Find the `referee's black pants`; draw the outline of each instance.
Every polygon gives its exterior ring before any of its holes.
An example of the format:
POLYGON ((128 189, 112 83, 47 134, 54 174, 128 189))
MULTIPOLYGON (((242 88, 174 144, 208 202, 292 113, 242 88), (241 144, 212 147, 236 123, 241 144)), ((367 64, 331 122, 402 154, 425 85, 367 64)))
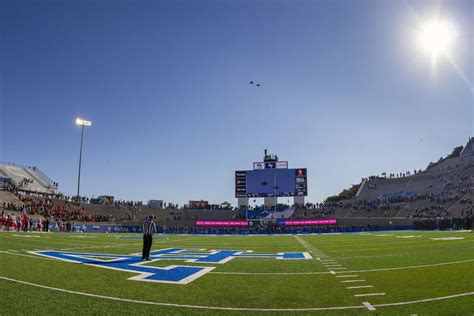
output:
POLYGON ((153 239, 152 235, 146 234, 144 234, 143 237, 143 245, 142 256, 142 260, 145 259, 149 258, 153 239))

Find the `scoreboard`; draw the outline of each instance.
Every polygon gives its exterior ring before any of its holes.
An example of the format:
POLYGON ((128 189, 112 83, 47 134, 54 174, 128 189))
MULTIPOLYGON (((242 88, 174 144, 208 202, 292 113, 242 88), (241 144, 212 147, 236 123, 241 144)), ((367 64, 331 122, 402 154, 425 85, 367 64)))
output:
POLYGON ((265 169, 235 171, 235 197, 284 197, 307 196, 307 168, 287 169, 267 168, 265 169))

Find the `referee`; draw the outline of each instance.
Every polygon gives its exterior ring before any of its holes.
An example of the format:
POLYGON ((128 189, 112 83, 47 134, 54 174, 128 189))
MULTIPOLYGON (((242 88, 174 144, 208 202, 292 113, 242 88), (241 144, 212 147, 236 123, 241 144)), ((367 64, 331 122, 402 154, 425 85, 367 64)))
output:
POLYGON ((154 222, 153 221, 154 217, 155 216, 151 215, 145 219, 143 225, 143 243, 142 260, 150 260, 150 252, 152 244, 153 239, 153 235, 156 231, 156 226, 154 222))

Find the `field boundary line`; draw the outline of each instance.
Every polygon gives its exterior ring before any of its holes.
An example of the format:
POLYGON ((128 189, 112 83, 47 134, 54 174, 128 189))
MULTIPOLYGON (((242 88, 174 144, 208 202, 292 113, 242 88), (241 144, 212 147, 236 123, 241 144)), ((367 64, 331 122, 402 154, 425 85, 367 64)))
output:
POLYGON ((470 259, 466 260, 456 261, 450 262, 431 264, 422 265, 410 266, 399 267, 385 268, 374 269, 362 270, 358 270, 346 271, 340 273, 345 273, 366 272, 371 272, 384 271, 395 270, 410 269, 427 267, 438 266, 448 265, 462 263, 470 262, 474 261, 474 259, 470 259))
MULTIPOLYGON (((428 267, 437 266, 456 264, 470 262, 474 261, 474 259, 465 260, 450 262, 424 265, 408 266, 401 267, 385 268, 365 270, 354 270, 340 271, 336 273, 340 274, 347 273, 370 272, 386 271, 395 270, 411 269, 428 267)), ((234 274, 238 275, 243 274, 264 275, 267 274, 285 274, 289 275, 296 274, 325 274, 330 272, 301 272, 303 273, 297 272, 273 272, 269 273, 249 272, 208 272, 211 274, 234 274)))
MULTIPOLYGON (((82 241, 90 244, 86 244, 78 243, 75 241, 68 239, 66 236, 56 237, 47 240, 40 239, 42 240, 37 240, 35 239, 30 241, 41 242, 55 243, 64 244, 70 244, 73 242, 78 245, 92 246, 91 245, 91 243, 95 243, 103 245, 111 245, 113 244, 107 241, 87 240, 82 240, 82 241)), ((51 234, 49 233, 36 233, 39 234, 34 236, 40 237, 42 236, 47 237, 51 237, 45 234, 51 234)), ((18 240, 18 239, 11 236, 16 236, 13 234, 11 235, 7 235, 6 237, 13 240, 18 240)), ((123 245, 120 243, 114 243, 117 245, 123 245)), ((22 232, 19 234, 23 234, 22 232)), ((20 236, 23 237, 25 236, 20 236)))
POLYGON ((85 296, 105 299, 149 305, 155 305, 173 307, 178 307, 198 309, 221 310, 246 311, 267 311, 272 312, 279 311, 283 312, 306 311, 331 310, 355 309, 364 308, 364 306, 351 306, 333 307, 311 308, 299 308, 291 309, 267 308, 223 307, 213 306, 195 305, 181 304, 157 302, 135 300, 108 296, 70 290, 52 287, 20 280, 13 279, 6 277, 0 276, 0 280, 10 281, 17 283, 46 289, 56 291, 85 296))
MULTIPOLYGON (((135 246, 141 245, 141 243, 137 243, 131 244, 133 243, 125 244, 128 246, 125 246, 121 244, 115 243, 117 244, 91 246, 93 245, 86 246, 82 246, 82 243, 77 246, 68 248, 56 248, 57 245, 53 245, 56 247, 52 249, 57 251, 64 250, 68 249, 69 250, 82 249, 107 248, 111 248, 132 249, 137 249, 137 247, 130 247, 133 245, 137 245, 135 246)), ((8 241, 1 241, 7 243, 21 246, 25 247, 26 246, 34 248, 38 248, 38 245, 27 244, 8 241)), ((65 243, 59 242, 63 245, 65 243)))
POLYGON ((378 307, 396 306, 413 304, 420 303, 435 301, 460 297, 474 295, 474 292, 465 292, 467 293, 463 293, 452 295, 440 297, 425 299, 413 301, 400 302, 394 303, 389 303, 373 305, 373 306, 378 307))
MULTIPOLYGON (((405 248, 408 246, 406 245, 399 245, 401 246, 393 247, 386 247, 370 248, 350 249, 346 249, 340 250, 342 249, 336 249, 336 248, 332 250, 328 249, 326 251, 330 253, 335 252, 356 252, 372 250, 391 249, 401 248, 405 248)), ((455 243, 472 242, 472 240, 468 240, 464 239, 465 240, 452 240, 448 241, 438 240, 438 242, 442 242, 442 245, 449 245, 451 244, 447 242, 455 243)), ((435 245, 436 240, 432 240, 433 244, 428 243, 419 245, 408 245, 411 247, 422 247, 431 246, 435 245)))
MULTIPOLYGON (((24 239, 24 241, 28 241, 28 242, 32 241, 37 242, 36 244, 32 243, 22 243, 16 242, 14 242, 19 240, 17 239, 11 238, 16 241, 4 240, 2 240, 2 242, 16 245, 32 247, 33 248, 41 247, 44 243, 48 243, 48 245, 52 246, 51 244, 56 244, 53 246, 58 247, 61 247, 65 245, 71 245, 71 243, 64 242, 52 240, 48 240, 40 239, 42 240, 32 239, 24 239), (42 243, 39 246, 38 243, 42 243), (57 245, 57 244, 61 244, 62 245, 57 245)), ((88 244, 82 244, 80 243, 78 244, 71 240, 71 242, 74 242, 74 245, 80 246, 84 246, 89 247, 93 245, 88 244)), ((119 243, 115 243, 113 244, 109 244, 110 246, 115 245, 118 247, 116 248, 120 248, 124 245, 119 243)))
MULTIPOLYGON (((423 240, 415 239, 394 239, 391 241, 381 241, 377 242, 363 243, 364 246, 374 246, 383 245, 381 246, 388 245, 395 245, 405 243, 416 244, 414 245, 424 244, 422 245, 430 244, 430 242, 428 239, 421 239, 423 240), (429 243, 425 243, 428 241, 429 243)), ((345 246, 349 247, 361 245, 360 241, 356 242, 350 242, 341 242, 341 244, 337 243, 329 243, 325 244, 330 247, 326 249, 329 251, 338 250, 341 246, 345 246)), ((466 235, 467 236, 463 236, 468 239, 473 238, 472 236, 466 235)), ((428 238, 430 237, 425 237, 428 238)))
MULTIPOLYGON (((333 257, 333 258, 341 260, 348 259, 354 259, 375 258, 382 257, 403 256, 412 255, 415 253, 397 253, 395 254, 374 255, 364 256, 357 256, 337 257, 333 257)), ((421 255, 419 254, 439 253, 443 253, 458 252, 462 250, 470 249, 474 249, 474 247, 466 247, 464 248, 460 247, 458 248, 453 248, 448 250, 436 251, 438 250, 429 251, 417 252, 414 254, 421 255)))
POLYGON ((42 258, 38 257, 40 256, 25 255, 27 254, 16 253, 5 251, 0 251, 0 253, 4 253, 6 254, 20 256, 33 258, 38 259, 44 259, 53 261, 57 261, 57 260, 49 258, 44 257, 42 258))
MULTIPOLYGON (((45 289, 78 295, 118 301, 130 302, 139 304, 154 305, 173 307, 177 307, 198 309, 221 310, 248 311, 288 312, 303 311, 313 311, 336 310, 354 309, 367 308, 367 305, 353 306, 327 307, 301 308, 289 308, 285 309, 273 308, 250 308, 228 307, 193 305, 189 305, 169 303, 156 302, 135 300, 88 293, 52 287, 34 283, 8 278, 9 277, 0 276, 0 280, 3 280, 45 289)), ((467 292, 458 294, 421 300, 402 302, 388 303, 384 304, 372 305, 372 307, 386 307, 393 306, 414 304, 454 298, 466 296, 474 295, 474 292, 467 292)))

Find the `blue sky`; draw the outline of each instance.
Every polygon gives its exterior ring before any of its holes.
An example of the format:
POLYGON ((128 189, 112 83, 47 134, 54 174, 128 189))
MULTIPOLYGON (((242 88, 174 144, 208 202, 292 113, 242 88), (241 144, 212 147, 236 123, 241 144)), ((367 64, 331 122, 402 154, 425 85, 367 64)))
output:
POLYGON ((261 160, 264 148, 288 161, 291 167, 308 167, 309 201, 320 201, 368 175, 423 168, 474 136, 473 94, 468 84, 473 82, 474 5, 472 1, 268 1, 10 1, 0 0, 0 160, 37 166, 58 182, 65 194, 74 194, 76 189, 80 129, 73 123, 77 116, 92 120, 93 126, 85 131, 81 193, 89 195, 111 194, 121 199, 145 200, 154 199, 184 203, 191 199, 207 199, 213 202, 234 201, 233 177, 235 169, 251 169, 251 162, 261 160), (459 69, 441 57, 433 71, 426 55, 421 54, 413 38, 419 20, 430 17, 434 12, 451 21, 458 33, 452 57, 459 69), (248 84, 251 80, 261 83, 261 88, 248 84))

